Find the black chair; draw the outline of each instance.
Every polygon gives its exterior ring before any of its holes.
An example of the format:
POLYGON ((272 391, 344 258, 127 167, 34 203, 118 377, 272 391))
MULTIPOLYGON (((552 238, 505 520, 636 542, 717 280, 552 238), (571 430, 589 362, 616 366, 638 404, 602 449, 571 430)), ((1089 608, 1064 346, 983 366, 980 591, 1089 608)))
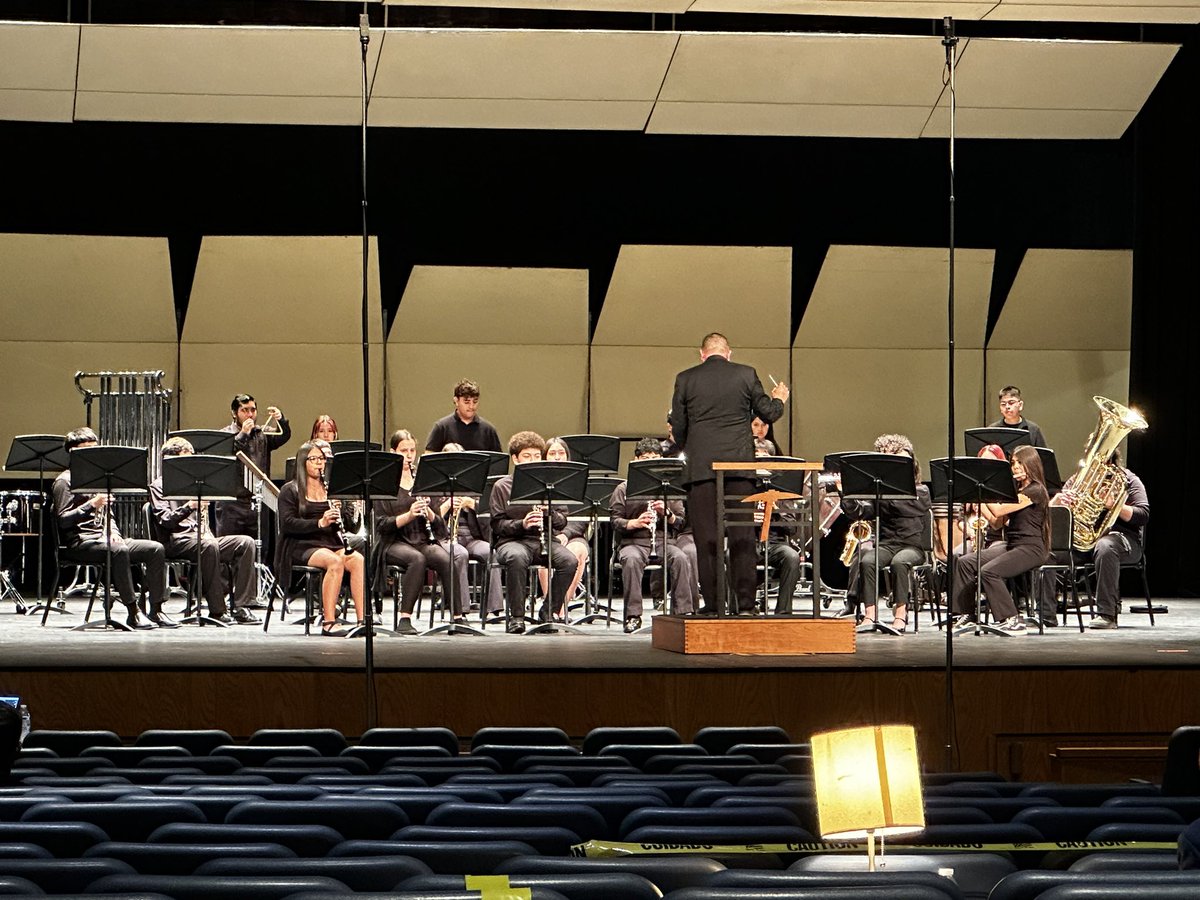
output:
POLYGON ((680 776, 666 775, 633 777, 615 775, 611 776, 601 776, 594 781, 593 786, 616 790, 625 790, 651 788, 663 793, 672 805, 683 805, 690 794, 694 791, 702 788, 723 785, 728 789, 728 784, 708 775, 700 776, 680 776))
POLYGON ((206 756, 219 746, 233 743, 232 737, 225 731, 214 729, 181 730, 154 729, 143 731, 134 742, 134 746, 141 747, 180 746, 196 756, 206 756))
POLYGON ((1118 797, 1133 798, 1138 797, 1147 799, 1145 806, 1156 806, 1155 800, 1162 795, 1160 791, 1155 785, 1131 783, 1115 783, 1111 784, 1047 784, 1031 785, 1020 792, 1021 797, 1050 798, 1065 807, 1097 807, 1109 800, 1118 797))
POLYGON ((249 746, 243 745, 231 744, 218 746, 212 750, 210 755, 233 757, 245 767, 263 766, 273 758, 282 756, 295 757, 321 757, 320 753, 312 747, 293 745, 272 746, 262 745, 249 746))
POLYGON ((176 768, 182 766, 198 771, 204 775, 227 776, 232 776, 241 771, 243 767, 234 757, 218 756, 163 757, 154 755, 146 757, 137 764, 139 768, 159 769, 168 768, 176 768))
POLYGON ((153 801, 117 801, 101 803, 71 802, 43 804, 29 809, 22 817, 22 822, 81 822, 94 824, 105 832, 109 839, 117 841, 144 841, 159 826, 171 823, 205 823, 207 819, 196 806, 185 801, 160 799, 153 801))
POLYGON ((512 801, 512 807, 532 805, 571 803, 585 805, 603 817, 606 827, 605 832, 592 835, 588 837, 615 839, 620 833, 621 824, 627 816, 635 810, 651 808, 669 809, 666 798, 641 795, 618 794, 588 788, 585 792, 574 789, 543 789, 528 793, 512 801))
POLYGON ((346 739, 339 731, 329 728, 306 728, 304 729, 261 729, 254 732, 246 742, 247 746, 302 746, 314 749, 322 756, 335 757, 349 747, 346 739))
POLYGON ((283 769, 292 768, 315 774, 325 772, 336 774, 340 772, 350 775, 370 776, 371 772, 370 766, 363 760, 352 757, 303 757, 279 756, 268 760, 262 768, 271 769, 283 769))
MULTIPOLYGON (((1066 562, 1045 563, 1032 572, 1031 591, 1036 603, 1040 603, 1041 594, 1052 584, 1057 607, 1062 612, 1062 623, 1065 627, 1071 608, 1075 610, 1079 630, 1083 633, 1082 605, 1079 594, 1079 585, 1084 576, 1086 562, 1080 557, 1073 544, 1073 523, 1072 512, 1069 508, 1051 506, 1049 510, 1051 539, 1050 550, 1056 560, 1065 558, 1066 562)), ((1039 624, 1039 633, 1044 633, 1044 625, 1039 605, 1036 614, 1039 624)), ((1095 611, 1092 604, 1091 613, 1095 611)))
POLYGON ((1089 853, 1072 863, 1067 871, 1071 872, 1100 873, 1104 872, 1123 873, 1154 871, 1178 871, 1178 862, 1175 850, 1161 850, 1138 852, 1097 852, 1089 853))
MULTIPOLYGON (((1200 896, 1200 873, 1151 871, 1139 872, 1115 872, 1107 871, 1098 873, 1046 870, 1025 870, 1010 874, 996 885, 989 900, 1031 900, 1049 897, 1061 887, 1090 888, 1102 886, 1113 887, 1124 893, 1119 895, 1111 894, 1107 896, 1140 896, 1157 898, 1167 896, 1164 891, 1173 886, 1188 886, 1192 892, 1191 897, 1200 896)), ((1068 894, 1077 897, 1091 896, 1091 894, 1068 894)), ((1058 897, 1068 896, 1057 892, 1058 897)))
POLYGON ((668 856, 648 855, 613 859, 530 857, 508 859, 496 867, 495 873, 511 876, 592 873, 613 873, 626 872, 644 877, 665 894, 688 887, 705 885, 713 874, 726 870, 723 864, 710 858, 697 856, 668 856))
POLYGON ((212 824, 172 823, 160 827, 149 836, 149 843, 161 843, 199 845, 203 844, 240 842, 253 843, 276 843, 286 847, 302 858, 324 857, 343 841, 342 836, 332 828, 322 825, 282 824, 212 824))
POLYGON ((0 895, 17 895, 26 896, 45 895, 43 891, 33 882, 21 877, 0 875, 0 895))
POLYGON ((1161 790, 1164 796, 1200 796, 1200 726, 1183 726, 1176 729, 1168 740, 1167 755, 1164 767, 1161 790))
POLYGON ((212 859, 200 865, 193 874, 204 876, 242 876, 251 875, 274 876, 327 876, 345 884, 355 892, 388 892, 407 879, 430 874, 430 868, 418 860, 403 856, 372 856, 316 859, 259 859, 237 858, 212 859))
POLYGON ((114 766, 125 767, 140 765, 145 759, 157 756, 172 757, 177 765, 185 765, 178 761, 188 759, 191 755, 189 751, 179 746, 137 747, 115 746, 100 746, 88 748, 82 751, 79 758, 99 757, 109 760, 114 766))
POLYGON ((0 860, 15 859, 52 859, 53 855, 46 849, 31 842, 24 842, 12 841, 10 842, 0 843, 0 860))
POLYGON ((571 848, 582 841, 581 835, 566 828, 554 826, 497 825, 475 826, 438 826, 427 824, 402 828, 391 836, 390 840, 402 842, 446 842, 461 844, 485 841, 506 841, 523 843, 533 848, 536 853, 551 856, 565 856, 571 854, 571 848))
POLYGON ((584 755, 598 755, 606 753, 605 748, 611 745, 623 745, 650 744, 662 746, 667 745, 677 745, 682 743, 679 735, 673 728, 665 727, 597 727, 588 732, 582 743, 582 751, 584 755))
POLYGON ((891 900, 899 895, 909 900, 947 900, 947 895, 939 886, 912 884, 903 884, 903 894, 898 894, 896 887, 887 884, 850 886, 840 888, 827 886, 799 887, 785 890, 780 888, 714 887, 689 888, 667 894, 667 900, 891 900))
POLYGON ((392 764, 403 765, 405 758, 426 756, 452 758, 452 754, 443 747, 430 745, 413 747, 393 746, 364 746, 360 745, 347 748, 341 752, 341 756, 364 760, 373 772, 379 772, 386 766, 392 764))
POLYGON ((258 784, 242 783, 243 776, 235 776, 236 780, 228 779, 214 780, 211 784, 206 781, 192 785, 185 796, 225 795, 235 791, 249 793, 261 799, 286 801, 291 800, 308 800, 320 798, 323 792, 319 788, 308 785, 279 785, 267 783, 258 784))
POLYGON ((472 758, 487 757, 496 760, 504 772, 513 772, 517 763, 529 756, 557 756, 572 757, 580 755, 578 750, 570 745, 516 744, 481 744, 472 748, 470 754, 472 758))
POLYGON ((48 894, 85 893, 94 882, 107 876, 136 874, 129 864, 112 859, 64 859, 44 860, 15 859, 5 861, 3 875, 28 879, 48 894))
POLYGON ((687 756, 704 757, 708 755, 705 749, 695 744, 609 744, 600 751, 603 755, 620 757, 628 761, 630 765, 645 771, 647 763, 652 759, 661 756, 683 757, 687 756))
POLYGON ((566 776, 576 787, 591 787, 599 777, 616 773, 639 774, 637 769, 631 766, 622 765, 617 767, 589 765, 563 765, 533 764, 527 768, 519 767, 519 772, 528 773, 534 775, 553 775, 560 774, 566 776))
POLYGON ((784 892, 796 889, 831 888, 837 890, 856 887, 886 886, 898 897, 907 896, 907 890, 914 886, 923 889, 932 888, 942 893, 946 900, 964 900, 964 895, 952 879, 932 872, 904 870, 899 871, 808 873, 792 871, 766 871, 750 869, 728 869, 710 876, 708 887, 774 888, 784 892))
POLYGON ((283 859, 299 861, 294 852, 278 844, 266 843, 187 844, 155 844, 140 842, 103 842, 86 851, 85 858, 95 857, 118 860, 127 864, 140 874, 177 875, 193 874, 198 866, 210 860, 252 858, 256 863, 269 859, 283 859))
POLYGON ((650 826, 642 826, 624 834, 623 840, 634 843, 701 845, 777 844, 805 842, 815 840, 811 833, 797 826, 791 825, 753 824, 729 825, 687 825, 659 824, 650 826))
POLYGON ((644 828, 656 829, 664 827, 716 828, 728 826, 732 827, 779 826, 800 829, 799 818, 791 811, 778 807, 759 806, 750 807, 693 807, 689 808, 645 807, 630 812, 622 822, 619 830, 620 840, 627 840, 629 836, 644 828))
POLYGON ((388 789, 376 787, 360 791, 351 796, 360 799, 380 800, 392 803, 406 815, 410 823, 416 825, 425 824, 428 816, 433 810, 445 803, 452 802, 458 803, 467 802, 501 803, 500 796, 490 791, 479 792, 473 797, 462 795, 473 793, 467 791, 453 792, 446 790, 421 787, 388 789))
POLYGON ((368 800, 357 798, 328 798, 302 801, 249 801, 234 807, 226 816, 226 825, 316 825, 330 827, 347 840, 383 839, 409 824, 408 817, 394 804, 381 800, 368 800))
POLYGON ((495 840, 469 841, 389 841, 347 841, 333 848, 328 855, 332 857, 390 856, 399 855, 417 859, 427 865, 434 873, 463 875, 472 874, 490 874, 498 871, 502 864, 515 858, 538 858, 537 851, 530 845, 515 841, 495 840))
POLYGON ((43 848, 59 859, 78 859, 90 847, 98 843, 109 840, 109 836, 95 824, 80 822, 0 822, 0 843, 20 842, 34 844, 43 848))
MULTIPOLYGON (((964 897, 974 900, 985 900, 997 885, 1007 876, 1016 871, 1016 864, 1001 854, 964 852, 936 853, 906 853, 888 853, 887 871, 894 875, 904 872, 919 872, 936 873, 942 869, 953 869, 954 880, 964 897)), ((857 877, 865 873, 863 856, 847 856, 843 854, 821 854, 801 858, 791 865, 787 871, 813 874, 852 873, 857 877)))
POLYGON ((111 731, 44 730, 40 729, 31 731, 23 743, 23 749, 44 748, 52 749, 59 757, 79 757, 85 749, 102 746, 121 747, 122 742, 119 736, 111 731))
POLYGON ((712 756, 728 755, 732 746, 742 743, 767 744, 792 744, 791 738, 785 730, 776 726, 709 726, 699 730, 693 738, 693 743, 701 747, 712 756))
POLYGON ((433 811, 427 818, 427 824, 433 826, 484 827, 559 827, 568 829, 585 839, 606 833, 606 821, 595 809, 580 803, 551 803, 495 805, 483 804, 448 803, 433 811))
POLYGON ((570 745, 570 738, 562 729, 547 727, 486 727, 478 730, 473 737, 471 743, 471 751, 483 745, 532 745, 539 746, 570 745))
POLYGON ((443 746, 451 756, 457 756, 460 752, 460 743, 458 737, 449 728, 435 727, 422 727, 420 728, 372 728, 362 735, 358 743, 359 747, 370 746, 407 747, 416 746, 443 746))
POLYGON ((255 875, 233 876, 170 875, 146 875, 131 874, 106 876, 95 881, 89 888, 89 892, 155 892, 165 894, 177 900, 211 900, 216 897, 225 900, 281 900, 303 892, 322 891, 333 892, 344 896, 350 891, 343 882, 327 876, 255 875))
MULTIPOLYGON (((291 570, 293 583, 299 584, 301 594, 304 600, 304 613, 303 622, 305 636, 310 635, 312 623, 318 615, 322 615, 321 592, 325 569, 304 565, 292 565, 291 570)), ((294 596, 292 586, 288 584, 281 602, 279 616, 280 622, 285 622, 294 596)), ((263 620, 263 632, 268 631, 276 600, 275 592, 271 593, 263 620)))

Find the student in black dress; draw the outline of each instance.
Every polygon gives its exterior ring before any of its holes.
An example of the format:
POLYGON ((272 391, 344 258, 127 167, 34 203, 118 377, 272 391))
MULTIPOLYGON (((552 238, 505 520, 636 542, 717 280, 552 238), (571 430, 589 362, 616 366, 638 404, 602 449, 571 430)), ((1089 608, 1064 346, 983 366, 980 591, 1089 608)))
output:
POLYGON ((410 431, 401 429, 392 434, 390 443, 391 451, 405 457, 396 500, 375 502, 375 516, 381 542, 384 564, 401 566, 401 608, 398 627, 399 633, 411 635, 419 633, 410 619, 429 571, 436 572, 448 597, 452 552, 453 556, 454 598, 453 622, 465 625, 469 599, 467 579, 468 550, 456 542, 451 543, 447 524, 443 516, 451 508, 448 498, 439 505, 436 500, 428 497, 413 497, 411 493, 415 480, 416 442, 410 431))
MULTIPOLYGON (((921 483, 920 468, 911 442, 905 435, 887 434, 878 437, 874 444, 875 452, 908 456, 913 463, 917 495, 915 499, 880 501, 879 534, 875 538, 875 545, 864 550, 861 544, 852 564, 848 597, 859 597, 859 584, 864 607, 864 624, 874 626, 876 622, 876 555, 879 570, 890 569, 892 576, 893 602, 893 622, 881 628, 895 634, 904 634, 907 624, 907 608, 911 585, 911 569, 924 562, 928 548, 921 539, 924 528, 929 521, 931 498, 928 487, 921 483)), ((846 499, 842 501, 842 512, 850 518, 866 520, 874 526, 875 504, 871 501, 846 499)))
POLYGON ((1018 501, 1012 504, 982 504, 982 513, 992 527, 999 527, 1003 520, 1005 540, 985 548, 979 556, 978 569, 975 556, 964 556, 957 562, 952 595, 953 610, 957 617, 954 627, 965 627, 974 621, 977 571, 981 571, 982 587, 997 626, 1009 635, 1025 634, 1025 625, 1007 588, 1005 580, 1032 570, 1044 563, 1048 556, 1050 537, 1047 510, 1049 499, 1040 457, 1033 447, 1023 445, 1013 450, 1011 462, 1014 480, 1018 489, 1018 501))
POLYGON ((361 554, 347 550, 342 538, 340 509, 331 506, 323 479, 327 459, 321 448, 312 442, 304 442, 297 453, 294 479, 283 486, 278 497, 279 545, 276 554, 276 566, 286 585, 293 565, 306 565, 322 569, 325 573, 322 582, 322 635, 343 637, 346 633, 336 629, 336 607, 344 576, 349 573, 351 593, 359 625, 364 621, 364 560, 361 554))

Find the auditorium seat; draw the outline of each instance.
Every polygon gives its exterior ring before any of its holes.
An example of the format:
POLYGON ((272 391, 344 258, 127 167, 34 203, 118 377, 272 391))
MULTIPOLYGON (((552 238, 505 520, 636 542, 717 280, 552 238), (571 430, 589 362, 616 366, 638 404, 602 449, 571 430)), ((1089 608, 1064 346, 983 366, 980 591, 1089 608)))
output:
MULTIPOLYGON (((642 876, 625 872, 608 872, 602 873, 581 872, 572 874, 560 873, 531 874, 507 876, 510 888, 530 888, 555 890, 568 900, 658 900, 662 895, 652 883, 642 876)), ((451 875, 420 875, 408 879, 396 887, 406 890, 455 890, 463 887, 464 877, 451 875)))
POLYGON ((0 860, 15 859, 49 859, 54 857, 46 848, 31 842, 9 841, 0 844, 0 860))
MULTIPOLYGON (((770 888, 757 889, 741 887, 731 888, 709 887, 688 888, 665 895, 665 900, 893 900, 897 895, 894 888, 888 885, 876 885, 841 888, 823 887, 786 889, 770 888)), ((947 896, 940 888, 907 883, 902 896, 907 900, 946 900, 947 896)))
POLYGON ((433 826, 457 826, 480 827, 496 826, 511 827, 554 826, 567 829, 584 839, 603 835, 607 828, 604 818, 591 807, 578 803, 553 803, 510 805, 447 803, 432 811, 427 818, 427 824, 433 826))
POLYGON ((481 746, 488 745, 527 745, 550 746, 571 746, 570 738, 562 729, 550 727, 485 727, 478 730, 472 738, 469 746, 472 751, 481 746))
POLYGON ((811 744, 775 743, 757 743, 747 742, 735 744, 729 747, 726 752, 731 755, 747 755, 752 757, 760 763, 769 763, 778 762, 780 758, 789 755, 807 758, 811 760, 811 744))
MULTIPOLYGON (((371 900, 487 900, 493 893, 465 889, 443 891, 439 890, 416 889, 414 890, 395 890, 387 892, 377 892, 364 895, 371 900)), ((561 893, 541 886, 528 889, 530 900, 568 900, 561 893)), ((301 892, 284 900, 343 900, 343 896, 331 893, 315 892, 301 892)))
MULTIPOLYGON (((523 773, 534 775, 563 775, 575 786, 589 788, 601 776, 613 774, 638 774, 638 770, 632 767, 623 765, 615 767, 606 766, 600 767, 584 765, 564 765, 540 764, 517 770, 518 774, 523 773)), ((533 759, 527 756, 526 760, 533 759)))
POLYGON ((1170 824, 1125 823, 1109 823, 1095 827, 1088 834, 1085 840, 1106 842, 1113 841, 1157 842, 1176 843, 1180 835, 1187 826, 1181 822, 1170 824))
MULTIPOLYGON (((316 766, 299 766, 295 765, 287 766, 269 766, 264 764, 259 766, 244 766, 239 772, 250 775, 260 775, 267 778, 273 783, 283 785, 294 785, 300 783, 314 774, 323 771, 316 766)), ((328 770, 331 774, 343 776, 349 774, 342 770, 336 769, 328 770)), ((321 758, 313 757, 314 762, 321 758)))
POLYGON ((356 775, 327 771, 312 773, 301 778, 295 785, 317 788, 324 792, 337 791, 354 792, 370 787, 385 787, 393 789, 430 789, 426 780, 413 774, 386 774, 356 775))
POLYGON ((384 768, 380 774, 384 775, 407 776, 415 777, 427 785, 432 786, 440 785, 464 776, 483 777, 499 776, 501 773, 495 768, 496 762, 488 758, 480 758, 476 764, 464 764, 453 761, 455 765, 441 766, 431 764, 413 765, 405 764, 401 766, 391 765, 384 768))
POLYGON ((254 876, 146 875, 128 874, 107 876, 94 882, 89 891, 106 892, 124 892, 145 891, 162 893, 179 900, 280 900, 302 892, 313 891, 331 891, 345 896, 351 892, 340 880, 326 876, 254 876))
POLYGON ((52 750, 61 757, 76 757, 84 750, 90 747, 108 746, 117 747, 123 745, 120 737, 112 731, 98 730, 48 730, 38 729, 30 732, 22 743, 23 748, 32 749, 45 747, 52 750))
POLYGON ((196 756, 207 756, 219 746, 234 743, 232 738, 226 731, 214 729, 177 730, 165 729, 152 729, 144 731, 135 739, 134 746, 140 747, 169 746, 182 746, 196 756))
POLYGON ((281 845, 272 843, 212 843, 191 845, 183 844, 158 844, 139 842, 104 842, 91 847, 85 854, 86 858, 96 857, 119 860, 126 863, 140 874, 192 874, 199 865, 213 859, 230 859, 247 857, 259 860, 274 858, 298 859, 293 851, 281 845))
POLYGON ((106 778, 112 778, 118 776, 125 782, 136 785, 156 786, 173 777, 185 777, 191 775, 204 775, 203 770, 196 768, 179 766, 167 768, 142 767, 118 767, 101 770, 106 778))
POLYGON ((514 763, 513 771, 519 773, 537 766, 568 768, 605 768, 624 771, 638 771, 623 758, 615 755, 593 755, 554 753, 547 754, 537 752, 522 757, 514 763))
POLYGON ((94 824, 104 831, 108 838, 115 841, 144 841, 156 828, 169 823, 204 823, 208 820, 195 805, 184 801, 159 800, 145 801, 117 801, 102 803, 64 802, 43 804, 30 809, 22 816, 22 822, 81 822, 94 824))
POLYGON ((277 785, 268 783, 254 784, 243 784, 239 777, 230 785, 222 784, 219 780, 191 786, 186 796, 199 795, 228 794, 235 791, 253 794, 261 799, 285 801, 294 800, 308 800, 320 797, 322 793, 318 788, 308 785, 277 785))
POLYGON ((323 857, 344 840, 336 830, 324 825, 276 824, 203 824, 173 823, 162 826, 149 836, 150 843, 190 844, 243 842, 256 843, 277 843, 289 848, 300 857, 323 857))
POLYGON ((372 728, 362 735, 357 746, 442 746, 451 756, 457 756, 460 752, 460 743, 458 738, 450 729, 438 727, 422 727, 418 728, 372 728))
POLYGON ((643 876, 664 893, 692 886, 704 885, 713 873, 725 870, 723 863, 706 857, 645 855, 614 859, 595 859, 572 857, 563 858, 547 857, 522 857, 512 858, 498 865, 494 873, 512 876, 542 874, 565 874, 589 872, 601 873, 628 872, 643 876))
POLYGON ((665 794, 672 805, 682 806, 690 794, 697 789, 722 785, 728 790, 728 785, 711 776, 675 776, 671 775, 655 776, 619 776, 615 775, 598 777, 593 783, 593 787, 618 788, 623 790, 652 788, 665 794))
POLYGON ((14 895, 21 896, 29 896, 42 895, 46 893, 33 882, 24 878, 0 874, 0 896, 14 895))
POLYGON ((236 876, 255 875, 268 876, 297 875, 301 876, 324 875, 344 883, 355 892, 390 891, 406 879, 431 873, 429 867, 414 858, 402 856, 365 856, 316 859, 213 859, 200 865, 194 874, 208 876, 236 876))
POLYGON ((1072 841, 1085 840, 1090 832, 1097 827, 1115 823, 1176 824, 1182 827, 1185 823, 1176 811, 1164 808, 1144 807, 1032 807, 1016 813, 1011 820, 1012 824, 1025 824, 1033 827, 1046 839, 1052 841, 1072 841))
POLYGON ((217 756, 229 756, 234 758, 244 767, 264 766, 271 759, 279 756, 302 757, 318 757, 322 754, 313 748, 296 745, 260 745, 250 746, 234 744, 227 744, 214 748, 210 755, 217 756))
POLYGON ((1032 825, 1014 822, 1007 823, 994 823, 983 825, 927 825, 923 832, 906 839, 904 843, 928 845, 969 843, 1024 843, 1037 842, 1043 840, 1043 834, 1032 825))
POLYGON ((1200 796, 1181 797, 1173 796, 1166 796, 1150 797, 1137 796, 1133 797, 1112 797, 1104 801, 1101 806, 1105 808, 1112 807, 1120 808, 1129 807, 1155 807, 1175 810, 1185 822, 1190 822, 1200 819, 1200 796))
POLYGON ((152 755, 144 758, 137 764, 139 768, 173 768, 181 766, 197 770, 206 775, 232 775, 240 771, 242 767, 240 762, 231 757, 223 756, 207 756, 165 757, 152 755))
POLYGON ((1157 798, 1161 796, 1161 791, 1153 785, 1145 784, 1117 783, 1119 784, 1042 784, 1026 787, 1019 796, 1034 797, 1049 797, 1065 807, 1097 807, 1110 799, 1118 797, 1129 798, 1134 797, 1157 798))
POLYGON ((602 754, 609 745, 631 745, 640 744, 675 745, 682 743, 679 735, 673 728, 665 727, 597 727, 588 732, 582 743, 582 752, 586 755, 602 754))
POLYGON ((590 837, 610 837, 619 834, 621 823, 628 814, 637 809, 654 808, 669 808, 666 799, 660 796, 633 795, 585 789, 572 788, 568 789, 541 789, 524 794, 512 801, 512 806, 538 805, 568 803, 582 804, 597 812, 605 820, 605 832, 590 837))
POLYGON ((332 857, 389 856, 399 855, 417 859, 426 864, 436 874, 489 874, 496 871, 506 861, 518 858, 541 858, 531 845, 513 841, 491 840, 460 842, 442 841, 389 841, 346 841, 332 848, 328 855, 332 857))
POLYGON ((568 745, 514 744, 481 744, 472 748, 470 755, 473 759, 483 757, 495 760, 504 772, 514 772, 517 763, 524 758, 534 756, 545 757, 558 755, 574 757, 580 755, 577 749, 568 745))
POLYGON ((785 730, 776 726, 710 726, 699 729, 693 737, 693 743, 704 748, 708 754, 717 756, 729 753, 732 746, 742 743, 765 744, 792 744, 791 738, 785 730))
POLYGON ((256 789, 263 786, 270 786, 274 783, 265 776, 245 774, 241 771, 239 763, 239 770, 231 774, 222 773, 185 776, 173 775, 163 779, 163 785, 200 787, 209 786, 224 790, 247 788, 252 787, 256 789))
MULTIPOLYGON (((98 769, 115 767, 114 763, 109 760, 99 757, 62 756, 52 759, 42 759, 37 761, 36 768, 40 770, 48 770, 58 776, 80 776, 89 774, 98 769)), ((14 766, 12 773, 13 777, 24 780, 23 773, 27 771, 24 766, 14 766)))
POLYGON ((548 825, 504 825, 492 824, 484 826, 474 825, 439 826, 426 824, 403 828, 391 835, 389 840, 404 842, 472 843, 486 841, 506 841, 523 843, 533 848, 538 854, 552 856, 565 856, 571 854, 571 848, 583 840, 581 835, 564 827, 548 825))
POLYGON ((729 888, 777 888, 784 891, 795 888, 821 888, 840 889, 859 886, 887 886, 895 897, 904 898, 910 885, 936 889, 947 900, 964 900, 964 895, 955 882, 944 876, 931 872, 906 870, 869 872, 807 873, 791 871, 764 871, 749 869, 728 869, 711 875, 707 886, 729 888))
POLYGON ((628 761, 630 765, 644 771, 648 761, 656 757, 666 755, 674 757, 699 756, 708 756, 707 751, 695 744, 625 744, 615 743, 602 747, 600 755, 620 757, 628 761))
POLYGON ((942 808, 958 808, 965 806, 985 812, 994 822, 1001 823, 1009 822, 1015 814, 1026 808, 1045 807, 1057 807, 1059 803, 1049 798, 1022 798, 978 797, 965 798, 925 797, 926 812, 942 808))
POLYGON ((1115 886, 1124 891, 1124 896, 1162 897, 1164 889, 1172 885, 1189 887, 1193 897, 1200 896, 1200 872, 1141 871, 1137 872, 1115 871, 1089 872, 1030 869, 1011 873, 996 885, 989 900, 1032 900, 1045 897, 1052 890, 1061 886, 1087 887, 1099 885, 1115 886))
POLYGON ((408 818, 398 806, 384 800, 352 798, 321 798, 299 801, 257 800, 245 802, 234 807, 227 813, 225 821, 227 825, 319 825, 331 828, 347 840, 364 839, 383 839, 409 824, 408 818))
POLYGON ((39 792, 7 796, 0 796, 0 822, 13 822, 20 821, 25 812, 34 806, 51 802, 69 802, 68 797, 58 792, 44 794, 39 792))
POLYGON ((304 729, 261 729, 254 732, 245 743, 250 746, 301 746, 311 748, 322 756, 331 757, 336 756, 349 746, 345 738, 338 730, 326 728, 308 728, 304 729))
POLYGON ((80 758, 99 757, 109 760, 114 766, 123 767, 138 766, 145 758, 157 756, 177 758, 174 765, 186 765, 187 763, 178 761, 178 758, 188 758, 193 755, 183 747, 177 745, 171 746, 140 747, 136 746, 128 747, 98 746, 88 747, 79 754, 80 758))
POLYGON ((15 842, 28 842, 42 847, 59 859, 76 859, 94 844, 109 840, 109 836, 100 828, 93 824, 80 822, 17 822, 13 823, 0 823, 0 843, 15 842))
POLYGON ((126 863, 112 859, 80 859, 29 860, 23 859, 5 861, 3 874, 27 879, 35 884, 47 894, 74 893, 85 893, 93 883, 106 876, 135 874, 134 869, 126 863))
MULTIPOLYGON (((927 853, 888 853, 887 858, 887 871, 894 873, 909 871, 935 873, 943 869, 954 870, 954 880, 964 897, 974 900, 988 900, 990 893, 1005 877, 1016 871, 1016 865, 1002 855, 993 853, 954 852, 940 853, 935 851, 927 853)), ((832 873, 863 872, 865 861, 862 855, 820 854, 801 858, 790 865, 788 871, 794 872, 827 874, 832 873)))
MULTIPOLYGON (((703 774, 710 774, 733 785, 739 784, 742 779, 748 776, 767 773, 786 773, 784 767, 773 764, 756 764, 752 762, 745 763, 739 762, 737 757, 725 757, 723 758, 707 758, 702 762, 687 762, 677 765, 669 771, 674 774, 690 775, 703 774)), ((751 760, 750 756, 743 759, 751 760)))
POLYGON ((1067 871, 1080 872, 1113 872, 1150 871, 1178 871, 1178 860, 1175 850, 1123 852, 1104 851, 1088 853, 1070 865, 1067 871))
POLYGON ((656 824, 637 828, 625 834, 621 840, 634 843, 667 844, 734 845, 744 844, 805 842, 814 840, 813 835, 800 827, 792 825, 751 824, 729 825, 690 825, 656 824))
POLYGON ((477 792, 478 796, 471 797, 463 796, 470 791, 456 792, 442 791, 429 788, 370 788, 355 793, 339 794, 329 793, 328 798, 350 799, 354 802, 374 800, 390 803, 402 811, 410 824, 423 824, 431 811, 444 803, 455 802, 459 803, 468 802, 497 803, 501 802, 499 795, 489 791, 477 792))
POLYGON ((693 807, 689 808, 645 807, 631 811, 622 822, 619 829, 619 840, 630 840, 628 836, 643 828, 654 829, 667 826, 697 828, 735 826, 784 826, 800 830, 800 822, 794 813, 781 808, 760 805, 751 807, 693 807))
POLYGON ((394 763, 402 766, 405 758, 419 757, 452 758, 452 754, 443 747, 428 745, 415 747, 391 746, 355 746, 347 748, 339 755, 362 760, 369 766, 371 772, 380 772, 385 766, 394 763))

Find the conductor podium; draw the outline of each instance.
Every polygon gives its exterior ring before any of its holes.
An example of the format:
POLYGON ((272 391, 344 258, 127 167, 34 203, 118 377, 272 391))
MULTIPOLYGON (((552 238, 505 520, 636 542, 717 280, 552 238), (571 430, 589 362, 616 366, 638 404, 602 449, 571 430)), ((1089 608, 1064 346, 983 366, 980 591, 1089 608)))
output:
MULTIPOLYGON (((856 652, 856 637, 854 620, 820 617, 821 592, 818 541, 814 541, 812 559, 813 583, 813 609, 811 615, 737 616, 724 614, 725 572, 723 554, 718 554, 718 616, 658 615, 652 620, 652 647, 687 654, 794 655, 856 652)), ((774 462, 768 457, 750 462, 719 462, 712 465, 717 476, 719 536, 721 542, 726 527, 755 527, 752 516, 732 523, 726 521, 724 505, 726 474, 762 471, 795 471, 806 473, 809 486, 805 504, 812 521, 819 521, 818 476, 824 465, 820 462, 774 462)))

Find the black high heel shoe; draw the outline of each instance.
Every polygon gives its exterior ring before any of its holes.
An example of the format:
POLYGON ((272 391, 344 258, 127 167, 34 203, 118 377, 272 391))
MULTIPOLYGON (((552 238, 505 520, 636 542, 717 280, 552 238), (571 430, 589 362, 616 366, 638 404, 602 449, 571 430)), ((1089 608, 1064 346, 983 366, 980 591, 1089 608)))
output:
POLYGON ((320 633, 322 636, 342 638, 346 636, 346 632, 337 628, 337 620, 322 620, 320 633))

